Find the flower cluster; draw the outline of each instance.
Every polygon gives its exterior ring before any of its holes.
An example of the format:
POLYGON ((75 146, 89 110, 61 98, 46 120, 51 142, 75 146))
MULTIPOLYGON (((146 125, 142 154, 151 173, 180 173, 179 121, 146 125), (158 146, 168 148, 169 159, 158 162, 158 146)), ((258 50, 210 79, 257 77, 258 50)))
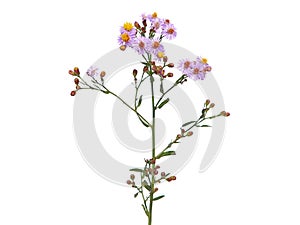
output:
POLYGON ((160 61, 165 55, 165 51, 164 46, 160 43, 164 37, 167 39, 171 40, 175 38, 177 34, 176 29, 174 25, 170 23, 170 20, 166 19, 159 18, 156 13, 148 15, 142 15, 142 26, 136 21, 133 26, 132 23, 126 22, 120 29, 120 34, 118 38, 118 41, 121 46, 120 49, 125 50, 127 46, 133 49, 138 53, 142 55, 146 53, 152 55, 154 59, 160 61))
POLYGON ((204 80, 205 78, 206 73, 211 71, 212 67, 207 64, 207 58, 197 57, 196 60, 192 61, 188 59, 184 59, 179 62, 178 64, 178 68, 181 72, 185 74, 189 77, 194 80, 198 80, 199 79, 204 80))

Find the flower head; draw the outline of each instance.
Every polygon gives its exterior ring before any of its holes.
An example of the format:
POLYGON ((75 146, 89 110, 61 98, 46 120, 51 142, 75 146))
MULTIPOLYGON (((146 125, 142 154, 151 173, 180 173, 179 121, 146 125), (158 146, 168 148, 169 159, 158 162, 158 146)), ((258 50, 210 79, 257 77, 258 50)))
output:
POLYGON ((87 70, 86 74, 89 76, 94 78, 100 74, 99 71, 100 70, 96 67, 92 66, 87 70))
POLYGON ((138 54, 143 54, 148 51, 149 47, 151 43, 151 42, 148 38, 144 37, 137 37, 136 40, 132 46, 132 48, 136 51, 137 51, 138 54))
POLYGON ((190 78, 194 80, 198 80, 199 79, 204 80, 207 72, 211 71, 211 67, 207 64, 207 59, 199 57, 197 57, 195 61, 191 61, 187 59, 186 59, 179 61, 178 69, 183 73, 187 75, 190 78))
POLYGON ((177 34, 175 26, 173 24, 166 22, 165 22, 163 26, 163 28, 162 35, 168 39, 171 40, 175 38, 177 34))
POLYGON ((130 31, 128 31, 124 29, 123 33, 122 31, 118 39, 118 41, 120 45, 129 46, 131 47, 135 41, 136 37, 136 34, 134 30, 134 32, 130 31))

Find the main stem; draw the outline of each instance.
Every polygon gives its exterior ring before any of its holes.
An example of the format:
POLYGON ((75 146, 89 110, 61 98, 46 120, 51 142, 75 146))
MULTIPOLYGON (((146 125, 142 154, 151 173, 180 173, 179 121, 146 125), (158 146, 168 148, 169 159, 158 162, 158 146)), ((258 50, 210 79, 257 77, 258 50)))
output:
MULTIPOLYGON (((155 154, 155 110, 154 93, 154 89, 153 85, 154 79, 153 77, 150 77, 151 86, 152 102, 152 127, 151 125, 152 133, 152 157, 154 160, 155 154)), ((149 212, 148 221, 148 225, 151 225, 152 223, 152 216, 153 200, 155 176, 153 172, 152 174, 151 187, 150 199, 149 212)), ((154 171, 155 167, 155 163, 153 163, 152 166, 152 171, 154 171)), ((152 74, 151 76, 153 76, 152 74)))

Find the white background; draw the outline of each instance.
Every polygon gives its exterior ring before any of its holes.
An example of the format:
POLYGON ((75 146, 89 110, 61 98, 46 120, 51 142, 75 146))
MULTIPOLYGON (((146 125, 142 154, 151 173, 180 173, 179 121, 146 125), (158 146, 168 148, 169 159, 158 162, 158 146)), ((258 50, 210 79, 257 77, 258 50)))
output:
POLYGON ((221 152, 213 165, 203 174, 198 173, 200 159, 196 156, 178 176, 178 180, 162 188, 167 197, 155 205, 154 224, 204 224, 208 225, 227 224, 299 224, 300 194, 299 174, 300 170, 299 125, 299 61, 300 43, 299 26, 300 16, 297 1, 257 1, 188 1, 114 1, 37 1, 1 1, 0 6, 1 33, 0 38, 0 62, 1 80, 0 97, 1 101, 0 120, 1 141, 0 146, 0 224, 7 225, 30 224, 147 224, 138 200, 132 199, 133 190, 107 182, 94 173, 83 160, 77 148, 73 133, 72 120, 73 100, 68 94, 73 88, 72 78, 66 72, 75 65, 85 70, 100 57, 117 46, 116 39, 119 27, 123 22, 137 20, 140 14, 156 11, 163 17, 169 17, 178 29, 178 37, 173 42, 209 59, 214 75, 222 89, 227 109, 232 115, 227 122, 226 136, 221 152))

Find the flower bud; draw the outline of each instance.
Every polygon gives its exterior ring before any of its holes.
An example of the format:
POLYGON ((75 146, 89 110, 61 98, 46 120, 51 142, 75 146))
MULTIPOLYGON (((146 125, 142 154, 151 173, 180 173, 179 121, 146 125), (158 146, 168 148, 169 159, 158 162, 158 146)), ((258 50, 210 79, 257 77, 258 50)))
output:
POLYGON ((165 172, 161 172, 161 177, 165 177, 166 175, 166 173, 165 172))
POLYGON ((187 136, 192 136, 193 134, 192 130, 191 132, 190 130, 187 134, 187 136))
POLYGON ((154 158, 150 160, 150 164, 155 164, 156 160, 155 158, 154 158))
POLYGON ((73 96, 77 95, 76 94, 76 91, 72 90, 74 91, 71 91, 70 95, 73 96))
POLYGON ((105 71, 101 71, 100 76, 102 79, 106 74, 106 72, 105 71))
POLYGON ((158 191, 158 188, 156 187, 153 192, 154 193, 158 191))
POLYGON ((154 168, 156 169, 160 169, 160 166, 158 165, 154 168))
POLYGON ((134 77, 136 77, 138 72, 135 68, 132 73, 134 77))
POLYGON ((168 57, 166 56, 163 57, 163 61, 165 64, 168 60, 168 57))
POLYGON ((70 75, 74 75, 74 72, 71 70, 68 71, 70 75))
POLYGON ((168 20, 167 18, 165 21, 166 24, 169 24, 170 22, 169 18, 168 20))
POLYGON ((154 171, 154 175, 157 175, 158 174, 158 170, 155 169, 154 171))
POLYGON ((228 112, 227 111, 225 116, 227 117, 230 116, 230 113, 228 112))
POLYGON ((134 26, 138 29, 140 29, 141 28, 139 23, 138 22, 134 22, 134 26))
POLYGON ((148 71, 148 67, 146 66, 144 66, 143 71, 143 72, 147 72, 148 71))
POLYGON ((142 21, 144 27, 148 26, 147 25, 147 23, 145 19, 142 21))
POLYGON ((170 63, 167 65, 169 68, 173 68, 174 67, 174 63, 170 63))
POLYGON ((214 108, 215 104, 213 103, 211 103, 209 107, 210 108, 214 108))
POLYGON ((75 67, 74 70, 74 74, 77 76, 81 75, 80 74, 79 68, 77 67, 75 67))
POLYGON ((126 183, 129 185, 133 184, 131 183, 133 182, 129 180, 128 179, 126 183))
POLYGON ((79 90, 81 87, 78 85, 76 85, 76 90, 79 90))
POLYGON ((183 135, 179 134, 176 136, 176 139, 180 139, 182 136, 183 135))
POLYGON ((80 79, 76 78, 75 77, 74 82, 77 86, 79 84, 79 80, 80 79))
POLYGON ((169 77, 173 77, 173 73, 170 72, 166 75, 169 77))
POLYGON ((120 50, 125 51, 126 49, 126 45, 121 45, 120 48, 120 50))
POLYGON ((133 174, 131 174, 130 177, 131 180, 134 180, 135 179, 135 175, 133 174))
POLYGON ((208 106, 210 102, 210 100, 208 98, 205 103, 206 106, 208 106))

